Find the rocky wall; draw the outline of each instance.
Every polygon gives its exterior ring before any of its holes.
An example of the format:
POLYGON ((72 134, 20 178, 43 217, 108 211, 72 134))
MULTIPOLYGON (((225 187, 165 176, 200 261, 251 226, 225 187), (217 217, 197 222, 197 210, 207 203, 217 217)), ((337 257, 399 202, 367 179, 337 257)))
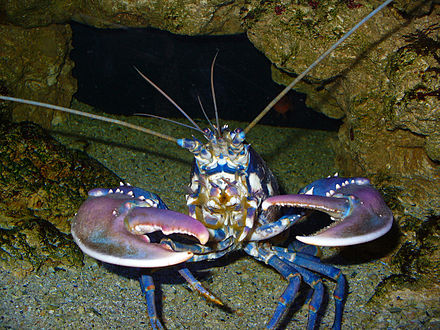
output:
MULTIPOLYGON (((417 6, 405 7, 399 3, 389 7, 374 17, 299 84, 297 89, 307 94, 307 105, 333 118, 343 118, 344 122, 339 132, 338 165, 346 174, 373 177, 376 184, 388 187, 390 199, 397 198, 399 204, 403 207, 400 214, 424 220, 440 213, 439 133, 440 129, 440 89, 439 7, 425 2, 417 6)), ((286 85, 295 74, 299 74, 351 27, 374 8, 370 4, 330 2, 325 6, 319 1, 314 6, 303 4, 286 6, 267 3, 262 7, 250 11, 244 18, 249 39, 274 63, 273 78, 286 85)))
MULTIPOLYGON (((69 24, 53 24, 46 26, 26 28, 9 24, 0 24, 0 88, 3 94, 63 106, 69 106, 73 95, 76 90, 76 81, 72 76, 71 72, 74 65, 69 56, 71 48, 71 30, 69 24)), ((10 110, 7 114, 15 121, 31 120, 47 128, 65 118, 65 114, 58 112, 47 111, 21 104, 9 104, 10 110)))

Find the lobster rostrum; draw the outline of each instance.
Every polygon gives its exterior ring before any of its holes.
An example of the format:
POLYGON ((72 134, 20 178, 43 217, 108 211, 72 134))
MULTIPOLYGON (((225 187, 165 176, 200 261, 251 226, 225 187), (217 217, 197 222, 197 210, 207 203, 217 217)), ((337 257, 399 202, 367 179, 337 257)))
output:
MULTIPOLYGON (((244 130, 238 128, 230 131, 227 125, 220 127, 216 110, 216 124, 202 130, 184 111, 147 77, 139 73, 151 84, 166 97, 189 119, 193 126, 208 141, 204 144, 196 138, 178 140, 150 130, 112 119, 47 104, 4 96, 0 99, 30 104, 73 113, 130 127, 174 141, 194 155, 188 194, 186 198, 188 215, 169 210, 165 203, 156 194, 122 183, 118 188, 97 188, 89 192, 89 197, 81 206, 72 222, 71 230, 74 240, 84 253, 104 262, 130 267, 155 268, 180 264, 178 271, 193 288, 209 300, 222 305, 221 301, 202 286, 186 267, 185 262, 195 262, 220 258, 230 252, 241 249, 256 259, 269 265, 279 272, 289 283, 281 296, 273 316, 267 324, 267 328, 275 328, 294 299, 302 281, 314 288, 309 305, 308 328, 314 329, 324 292, 321 276, 327 277, 337 282, 333 295, 336 307, 333 327, 340 330, 342 322, 343 303, 345 296, 345 277, 339 269, 321 262, 312 245, 331 246, 343 246, 367 242, 382 236, 392 227, 393 215, 378 192, 366 178, 347 178, 336 176, 318 180, 300 190, 298 194, 280 195, 276 179, 263 160, 245 140, 246 134, 259 119, 261 115, 244 130), (269 239, 285 231, 306 215, 308 209, 325 212, 335 221, 333 225, 312 236, 299 236, 285 248, 272 245, 269 239), (158 231, 166 237, 156 242, 149 235, 158 231), (280 212, 287 207, 292 209, 286 214, 280 212)), ((146 297, 150 321, 153 328, 163 328, 155 310, 153 277, 149 275, 140 275, 141 290, 146 297)), ((295 80, 265 108, 262 114, 272 106, 324 57, 321 57, 295 80)), ((359 26, 392 0, 387 0, 334 45, 327 54, 350 35, 359 26)), ((215 105, 213 78, 214 59, 211 68, 211 87, 215 105)))

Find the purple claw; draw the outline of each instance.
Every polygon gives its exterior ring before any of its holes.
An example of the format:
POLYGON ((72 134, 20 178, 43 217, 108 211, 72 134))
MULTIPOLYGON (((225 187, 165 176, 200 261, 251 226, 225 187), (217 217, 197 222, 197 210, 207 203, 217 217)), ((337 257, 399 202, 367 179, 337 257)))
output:
POLYGON ((385 203, 377 190, 372 187, 367 179, 361 178, 354 179, 337 177, 316 181, 304 189, 307 194, 283 195, 271 197, 264 201, 262 206, 264 210, 273 205, 285 205, 322 211, 330 215, 333 220, 340 220, 312 236, 296 236, 298 240, 306 244, 326 246, 342 246, 358 244, 373 240, 385 234, 391 228, 393 220, 392 212, 385 203), (309 195, 314 192, 320 195, 309 195))
POLYGON ((206 243, 209 237, 208 231, 198 220, 183 214, 164 209, 159 209, 155 207, 150 207, 144 197, 141 199, 121 193, 111 193, 89 198, 81 206, 71 225, 73 238, 82 251, 92 257, 105 262, 124 266, 141 267, 147 268, 168 266, 184 262, 194 255, 190 252, 175 252, 167 246, 151 242, 145 234, 160 230, 165 234, 180 233, 196 237, 202 244, 206 243))

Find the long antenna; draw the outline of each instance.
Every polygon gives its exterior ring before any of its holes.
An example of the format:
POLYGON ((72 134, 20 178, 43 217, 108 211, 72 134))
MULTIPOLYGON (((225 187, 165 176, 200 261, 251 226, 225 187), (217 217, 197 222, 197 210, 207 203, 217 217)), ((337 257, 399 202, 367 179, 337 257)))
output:
POLYGON ((40 102, 11 97, 5 96, 0 95, 0 99, 10 101, 42 107, 54 110, 60 111, 93 119, 112 123, 123 126, 155 136, 172 142, 177 143, 177 139, 173 137, 139 126, 130 123, 115 119, 97 115, 89 113, 63 107, 40 102))
POLYGON ((152 81, 139 70, 135 67, 133 68, 138 72, 140 76, 146 80, 149 83, 157 90, 171 103, 188 119, 201 134, 204 134, 202 130, 197 124, 180 106, 169 96, 159 87, 152 81))
POLYGON ((394 0, 387 0, 374 10, 358 23, 349 31, 334 44, 324 53, 305 70, 295 79, 276 97, 266 106, 263 110, 244 130, 246 134, 263 118, 280 99, 284 96, 308 73, 318 64, 325 58, 336 48, 343 42, 362 25, 377 13, 394 0))

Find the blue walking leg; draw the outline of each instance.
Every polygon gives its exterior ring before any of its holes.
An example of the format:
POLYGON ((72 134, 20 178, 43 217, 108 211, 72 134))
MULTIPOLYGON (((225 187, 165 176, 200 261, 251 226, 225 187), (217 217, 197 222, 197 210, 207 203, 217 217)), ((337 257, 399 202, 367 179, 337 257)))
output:
POLYGON ((280 297, 278 304, 271 319, 266 326, 267 329, 275 329, 284 314, 295 298, 301 283, 301 275, 297 272, 295 268, 289 265, 276 256, 272 251, 270 251, 255 243, 252 242, 245 246, 244 251, 258 260, 263 262, 271 266, 281 274, 288 282, 288 286, 280 297))
POLYGON ((185 279, 192 289, 192 290, 196 291, 202 295, 206 299, 219 305, 223 306, 224 304, 217 298, 205 288, 202 285, 193 275, 189 270, 188 268, 183 268, 179 270, 179 274, 185 279))
POLYGON ((164 328, 159 319, 156 311, 155 302, 155 296, 154 294, 155 290, 155 286, 151 275, 141 275, 139 279, 140 281, 141 290, 145 297, 147 305, 147 311, 151 326, 154 330, 159 329, 164 329, 164 328))
POLYGON ((285 277, 288 282, 288 286, 280 297, 277 307, 271 319, 266 326, 267 329, 275 329, 277 324, 279 323, 282 317, 295 298, 301 283, 301 277, 295 268, 289 266, 285 263, 281 261, 278 257, 274 256, 268 260, 268 264, 279 272, 285 277))
POLYGON ((336 282, 336 286, 333 293, 335 304, 335 315, 333 328, 337 330, 341 328, 342 321, 343 307, 345 296, 345 292, 346 282, 341 270, 328 264, 323 264, 320 259, 312 255, 298 252, 291 246, 287 249, 278 247, 272 247, 271 249, 278 257, 292 265, 304 268, 328 277, 336 282))
POLYGON ((294 240, 293 242, 289 244, 288 249, 290 251, 294 252, 298 252, 319 258, 321 256, 321 252, 318 246, 311 245, 303 243, 297 240, 294 240))
POLYGON ((308 322, 307 329, 312 330, 316 327, 317 315, 322 303, 324 292, 324 287, 321 277, 306 269, 302 267, 295 264, 290 263, 289 261, 283 260, 288 264, 295 268, 301 276, 303 281, 311 287, 313 291, 312 296, 309 303, 309 309, 308 322))
POLYGON ((341 329, 343 309, 345 294, 346 281, 344 276, 341 270, 333 266, 315 261, 311 260, 305 256, 301 256, 300 254, 297 254, 292 262, 296 265, 306 268, 310 270, 328 277, 336 281, 336 286, 333 292, 333 295, 335 303, 335 316, 334 320, 333 329, 337 330, 341 329))
MULTIPOLYGON (((304 262, 304 267, 311 270, 326 276, 336 281, 336 286, 333 292, 333 295, 335 303, 335 317, 333 327, 333 329, 337 330, 341 329, 343 309, 345 294, 346 281, 344 276, 341 270, 337 268, 330 265, 320 263, 310 262, 304 262)), ((295 264, 301 263, 305 260, 301 258, 295 264)))

